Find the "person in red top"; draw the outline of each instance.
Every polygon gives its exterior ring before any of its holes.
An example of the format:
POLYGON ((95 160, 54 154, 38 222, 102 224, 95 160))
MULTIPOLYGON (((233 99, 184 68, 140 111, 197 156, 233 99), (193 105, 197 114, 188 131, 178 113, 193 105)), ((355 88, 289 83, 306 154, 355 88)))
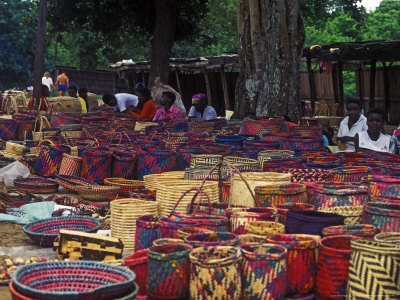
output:
POLYGON ((132 107, 131 109, 132 109, 131 115, 137 118, 138 119, 145 121, 151 121, 153 118, 157 110, 155 103, 151 98, 151 94, 149 90, 146 88, 140 88, 135 91, 135 92, 138 97, 138 103, 136 107, 132 107))
POLYGON ((48 86, 44 85, 42 85, 41 94, 41 100, 33 99, 33 95, 30 99, 28 105, 28 109, 30 110, 34 110, 47 111, 48 109, 48 100, 47 98, 49 97, 50 93, 48 86))

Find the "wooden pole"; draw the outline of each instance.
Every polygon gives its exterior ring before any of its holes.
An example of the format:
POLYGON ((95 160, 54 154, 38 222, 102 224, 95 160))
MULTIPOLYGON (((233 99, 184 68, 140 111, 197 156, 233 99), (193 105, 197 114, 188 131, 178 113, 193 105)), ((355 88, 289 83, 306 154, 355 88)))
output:
POLYGON ((358 87, 359 99, 363 104, 363 96, 364 98, 363 91, 363 74, 361 62, 358 66, 358 87))
POLYGON ((308 54, 307 59, 307 66, 309 81, 310 94, 311 102, 311 106, 312 114, 314 117, 315 111, 316 93, 315 86, 314 71, 312 70, 311 63, 311 58, 308 54))
POLYGON ((338 85, 337 64, 332 64, 332 80, 333 88, 335 103, 335 113, 334 111, 335 116, 341 116, 338 109, 338 106, 336 106, 339 102, 338 89, 338 85))
POLYGON ((47 0, 40 0, 39 9, 39 13, 37 30, 36 39, 35 58, 34 65, 34 88, 33 97, 38 100, 37 103, 41 102, 40 101, 41 95, 41 90, 42 83, 41 79, 43 75, 44 61, 45 36, 46 22, 47 4, 47 0))
POLYGON ((376 61, 374 60, 375 61, 371 61, 370 80, 370 85, 369 102, 369 109, 375 106, 375 84, 376 66, 376 61))
POLYGON ((221 65, 221 76, 222 80, 223 92, 224 96, 225 110, 231 110, 230 106, 228 90, 226 78, 226 75, 224 69, 224 65, 221 65))
POLYGON ((204 68, 203 67, 202 71, 204 75, 205 82, 207 93, 208 101, 208 105, 210 105, 211 107, 212 103, 211 90, 208 74, 204 68))
POLYGON ((338 64, 338 75, 339 93, 339 115, 342 116, 344 115, 344 96, 343 77, 343 64, 344 63, 340 62, 338 64))
POLYGON ((181 96, 182 98, 182 91, 180 81, 179 75, 180 71, 177 69, 174 70, 174 71, 176 79, 178 89, 179 93, 181 96))
POLYGON ((389 102, 390 96, 390 83, 388 71, 388 66, 387 68, 386 62, 383 62, 384 80, 384 104, 386 117, 388 122, 390 122, 391 117, 390 114, 390 100, 389 102))

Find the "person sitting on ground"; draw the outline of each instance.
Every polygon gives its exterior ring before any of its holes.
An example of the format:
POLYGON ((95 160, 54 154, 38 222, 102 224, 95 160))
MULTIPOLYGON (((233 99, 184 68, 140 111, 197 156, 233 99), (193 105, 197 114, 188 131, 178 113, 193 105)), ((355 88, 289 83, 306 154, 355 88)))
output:
POLYGON ((353 99, 346 102, 346 107, 348 116, 344 118, 340 124, 337 140, 339 141, 338 146, 340 151, 353 152, 354 148, 353 144, 355 140, 355 135, 359 132, 368 130, 367 119, 362 113, 362 104, 358 99, 353 99))
POLYGON ((64 96, 65 94, 65 93, 69 87, 69 79, 65 72, 64 72, 57 77, 55 85, 57 86, 59 96, 64 96))
POLYGON ((48 98, 50 94, 49 87, 48 89, 47 85, 42 85, 41 88, 41 98, 39 99, 34 99, 33 95, 29 100, 28 105, 28 109, 30 110, 34 110, 47 111, 49 106, 48 102, 48 98))
POLYGON ((87 98, 88 98, 88 90, 86 88, 81 87, 78 91, 79 97, 83 99, 85 103, 87 113, 88 111, 89 113, 89 106, 87 98))
POLYGON ((138 97, 135 95, 124 93, 119 93, 114 95, 110 94, 104 94, 102 98, 103 102, 109 106, 115 107, 114 108, 114 110, 119 112, 123 112, 130 111, 132 106, 134 107, 137 106, 138 102, 138 97))
POLYGON ((215 119, 217 118, 217 115, 215 109, 211 106, 208 105, 208 100, 206 95, 201 93, 193 95, 192 99, 192 103, 193 105, 190 109, 190 110, 188 114, 189 119, 196 118, 202 119, 205 121, 215 119))
POLYGON ((78 98, 77 91, 77 87, 75 86, 70 86, 68 89, 68 93, 70 97, 77 98, 81 106, 81 113, 87 113, 86 104, 83 98, 79 97, 78 98))
POLYGON ((158 109, 153 119, 153 121, 171 120, 174 123, 183 123, 185 120, 185 116, 182 111, 178 108, 174 107, 173 105, 176 99, 176 95, 174 93, 167 91, 168 92, 163 92, 160 101, 162 108, 158 109))
POLYGON ((394 153, 395 145, 392 143, 391 136, 386 134, 383 134, 384 128, 385 113, 382 108, 374 107, 369 110, 367 114, 367 120, 368 130, 359 132, 355 136, 355 148, 357 152, 367 150, 365 149, 381 152, 385 152, 394 153))
POLYGON ((55 85, 54 85, 51 76, 50 78, 50 73, 46 71, 44 74, 44 76, 42 78, 42 84, 48 86, 49 92, 51 89, 52 86, 55 91, 56 89, 55 85))
POLYGON ((157 110, 156 106, 153 100, 152 99, 150 91, 146 88, 138 88, 135 92, 138 97, 138 103, 136 107, 132 108, 132 110, 131 115, 137 118, 138 119, 145 121, 151 121, 153 118, 157 110))

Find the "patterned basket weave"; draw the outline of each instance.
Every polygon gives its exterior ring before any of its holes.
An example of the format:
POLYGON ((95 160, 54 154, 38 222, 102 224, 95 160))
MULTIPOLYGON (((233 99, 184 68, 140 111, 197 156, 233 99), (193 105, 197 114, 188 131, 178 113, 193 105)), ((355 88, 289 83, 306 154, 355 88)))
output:
POLYGON ((315 251, 317 247, 317 243, 316 240, 310 237, 290 235, 288 234, 276 234, 269 237, 267 241, 269 243, 276 244, 284 247, 288 250, 286 259, 287 265, 287 295, 301 295, 309 292, 315 287, 315 274, 316 266, 315 251))
POLYGON ((220 162, 222 162, 222 155, 197 154, 195 155, 191 155, 190 166, 191 167, 195 167, 200 164, 201 165, 213 166, 219 163, 220 162))
POLYGON ((18 132, 19 123, 17 120, 11 119, 2 119, 0 123, 0 139, 5 140, 14 140, 17 138, 18 132))
POLYGON ((57 182, 53 180, 49 179, 41 178, 19 178, 14 180, 14 187, 20 191, 22 192, 29 193, 47 194, 56 193, 58 192, 58 188, 59 186, 57 182))
POLYGON ((194 233, 213 233, 213 231, 206 229, 198 227, 185 227, 180 229, 179 230, 178 228, 176 237, 183 240, 185 237, 194 233))
POLYGON ((332 181, 335 182, 339 183, 344 182, 361 182, 364 178, 365 176, 369 175, 370 170, 368 167, 360 166, 353 166, 351 167, 346 167, 338 168, 333 170, 332 181))
POLYGON ((288 132, 288 125, 286 122, 274 120, 261 120, 245 119, 242 123, 239 133, 242 134, 255 134, 260 136, 260 137, 267 133, 272 134, 270 133, 288 132))
POLYGON ((247 223, 245 227, 245 230, 247 234, 253 234, 262 236, 266 236, 274 234, 283 233, 285 232, 285 227, 283 224, 275 222, 263 221, 252 221, 248 223, 247 223))
POLYGON ((326 181, 330 181, 332 176, 332 170, 312 169, 288 168, 284 168, 285 172, 287 172, 293 175, 292 180, 292 182, 312 182, 317 181, 321 182, 326 181))
POLYGON ((190 299, 198 300, 207 299, 226 299, 239 300, 241 292, 241 280, 240 263, 241 254, 239 248, 226 246, 217 246, 215 247, 202 247, 194 249, 190 254, 190 299))
POLYGON ((376 235, 375 234, 374 240, 378 242, 390 243, 399 244, 400 246, 400 232, 388 232, 384 233, 380 233, 376 235))
POLYGON ((152 246, 158 246, 174 244, 184 244, 184 240, 176 238, 161 238, 154 241, 152 246))
POLYGON ((266 243, 267 239, 267 237, 258 235, 250 234, 243 234, 238 236, 240 240, 239 243, 241 245, 245 245, 250 244, 248 245, 257 244, 261 244, 266 243))
POLYGON ((381 176, 368 176, 369 190, 371 195, 380 196, 399 198, 400 196, 400 178, 395 177, 381 176))
POLYGON ((337 189, 334 185, 333 188, 328 188, 318 187, 314 188, 312 196, 310 200, 316 209, 323 209, 336 207, 347 206, 361 206, 369 201, 368 192, 369 190, 357 187, 352 187, 342 188, 338 185, 337 189))
POLYGON ((255 200, 256 206, 260 207, 264 207, 275 206, 279 204, 288 203, 306 203, 308 198, 307 199, 306 189, 305 185, 298 183, 291 183, 293 184, 272 185, 264 186, 260 186, 255 188, 255 200))
POLYGON ((63 156, 63 152, 67 151, 68 147, 61 146, 57 146, 50 142, 50 144, 40 144, 39 148, 39 152, 37 160, 36 160, 34 168, 37 175, 45 177, 53 177, 58 174, 61 162, 63 156))
POLYGON ((323 209, 319 209, 318 211, 323 212, 334 213, 345 217, 344 222, 345 225, 356 224, 361 224, 362 222, 363 210, 363 206, 338 206, 336 207, 332 207, 323 209))
POLYGON ((374 202, 370 202, 365 204, 364 208, 364 212, 362 220, 362 224, 370 224, 375 226, 379 232, 400 232, 400 204, 396 203, 374 202))
POLYGON ((55 179, 58 184, 63 187, 72 191, 76 192, 79 186, 87 185, 91 186, 97 184, 93 182, 80 177, 76 177, 71 175, 56 175, 55 179))
POLYGON ((146 215, 139 217, 136 221, 135 246, 135 252, 140 250, 145 249, 152 247, 153 241, 158 239, 161 237, 159 229, 159 218, 154 215, 146 215))
POLYGON ((148 270, 147 293, 151 298, 160 299, 188 299, 189 295, 189 275, 190 269, 189 254, 192 249, 191 246, 184 244, 168 244, 170 245, 154 246, 149 249, 148 256, 148 270))
POLYGON ((126 197, 131 195, 131 193, 138 193, 145 187, 143 181, 131 180, 120 178, 107 178, 103 181, 105 185, 116 186, 120 187, 120 191, 119 195, 122 196, 126 196, 126 197))
POLYGON ((136 282, 139 286, 139 290, 138 295, 141 296, 146 296, 147 273, 148 265, 148 249, 145 249, 138 251, 125 258, 124 262, 126 266, 132 270, 136 275, 136 282))
POLYGON ((254 159, 246 158, 231 156, 225 156, 223 160, 225 162, 227 162, 233 165, 240 171, 252 171, 259 170, 260 168, 258 161, 254 159))
POLYGON ((373 239, 377 231, 375 227, 376 226, 364 224, 352 224, 350 225, 332 226, 323 229, 323 236, 328 237, 326 236, 341 235, 351 235, 359 237, 373 239))
POLYGON ((175 218, 169 218, 163 217, 165 218, 160 219, 159 223, 160 237, 163 238, 176 238, 177 236, 177 231, 182 228, 187 227, 195 227, 199 225, 195 220, 190 220, 175 218))
POLYGON ((60 164, 60 168, 58 174, 61 175, 66 175, 79 176, 81 172, 82 162, 82 158, 74 156, 64 153, 60 164))
POLYGON ((55 262, 42 262, 21 266, 16 272, 15 277, 13 282, 16 290, 26 296, 37 299, 115 299, 125 295, 131 291, 135 278, 135 274, 127 268, 115 266, 98 262, 78 261, 59 261, 55 262))
POLYGON ((112 165, 112 171, 111 175, 112 177, 128 179, 134 179, 136 175, 136 166, 137 156, 136 154, 132 154, 129 156, 113 154, 112 165))
POLYGON ((83 186, 78 186, 76 187, 76 191, 79 195, 81 198, 95 202, 108 201, 106 200, 111 199, 117 197, 119 193, 120 189, 120 187, 116 186, 111 186, 89 185, 81 185, 83 186))
POLYGON ((235 234, 226 232, 214 232, 210 233, 194 233, 185 237, 184 239, 185 243, 189 244, 195 248, 201 247, 216 246, 235 246, 239 244, 239 238, 235 234))
POLYGON ((290 138, 280 143, 281 147, 281 149, 285 150, 298 151, 311 151, 324 150, 323 142, 320 140, 305 138, 298 139, 296 138, 290 138))
POLYGON ((245 227, 248 222, 255 221, 275 221, 276 219, 276 214, 266 213, 251 212, 245 211, 234 211, 230 217, 230 224, 231 228, 230 231, 236 234, 244 234, 245 232, 245 227))
POLYGON ((91 217, 83 216, 65 216, 61 217, 57 217, 39 220, 28 224, 23 227, 23 231, 34 241, 38 244, 43 247, 49 247, 53 246, 54 241, 58 235, 60 230, 64 229, 87 232, 96 232, 100 227, 100 222, 96 219, 91 217))
POLYGON ((243 146, 243 142, 247 139, 244 136, 240 135, 217 135, 215 138, 215 143, 219 144, 223 144, 233 146, 237 146, 241 147, 243 146))
POLYGON ((278 215, 278 222, 279 222, 285 225, 286 223, 286 215, 288 211, 293 210, 314 210, 314 206, 310 204, 302 203, 288 203, 284 204, 279 204, 274 207, 277 209, 278 215))
POLYGON ((345 217, 337 214, 321 212, 313 211, 303 211, 295 210, 293 211, 288 211, 286 217, 286 224, 285 229, 287 234, 303 234, 322 235, 322 230, 327 227, 331 226, 340 225, 344 225, 344 221, 345 217))
POLYGON ((400 246, 395 244, 383 243, 368 240, 356 239, 351 241, 351 248, 352 250, 350 259, 348 285, 346 294, 349 299, 400 299, 399 269, 400 259, 400 246))
POLYGON ((294 152, 293 151, 283 150, 264 150, 259 152, 258 153, 258 160, 260 167, 263 166, 264 161, 267 161, 271 159, 272 158, 285 157, 289 157, 294 156, 294 152))
POLYGON ((320 241, 319 254, 317 266, 317 283, 316 281, 317 292, 320 297, 324 299, 345 299, 349 268, 349 263, 351 250, 350 245, 351 240, 357 237, 350 235, 335 235, 337 236, 325 237, 320 241))
POLYGON ((242 299, 283 299, 283 297, 286 293, 286 259, 287 251, 284 247, 264 243, 266 244, 252 245, 243 245, 241 248, 243 260, 241 264, 242 286, 242 299))
POLYGON ((93 152, 89 151, 85 151, 82 156, 82 167, 80 176, 85 179, 98 183, 102 184, 105 178, 111 177, 112 165, 112 152, 101 151, 93 152))
POLYGON ((177 166, 176 152, 165 150, 158 150, 153 152, 140 151, 139 158, 138 157, 137 178, 139 180, 143 180, 143 176, 150 174, 158 174, 170 171, 176 170, 177 166))

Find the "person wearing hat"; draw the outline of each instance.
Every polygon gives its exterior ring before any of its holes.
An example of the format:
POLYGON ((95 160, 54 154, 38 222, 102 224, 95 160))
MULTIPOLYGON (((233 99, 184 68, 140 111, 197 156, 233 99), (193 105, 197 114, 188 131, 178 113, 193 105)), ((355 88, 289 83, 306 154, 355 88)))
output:
POLYGON ((209 120, 216 119, 217 115, 215 109, 211 106, 208 105, 208 100, 206 95, 201 93, 193 95, 192 100, 192 105, 193 105, 190 109, 188 116, 190 119, 193 118, 200 118, 206 121, 209 120))

